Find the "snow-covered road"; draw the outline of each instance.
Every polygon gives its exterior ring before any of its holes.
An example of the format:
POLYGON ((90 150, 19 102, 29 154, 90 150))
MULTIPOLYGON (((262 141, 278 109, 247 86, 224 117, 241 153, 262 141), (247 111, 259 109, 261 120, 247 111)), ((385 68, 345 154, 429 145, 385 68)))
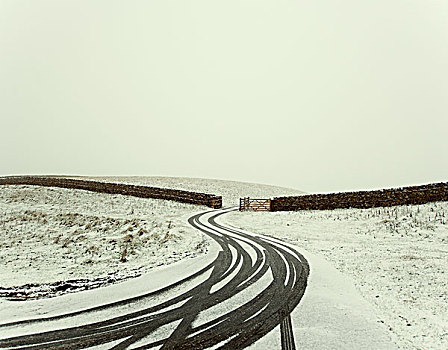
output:
POLYGON ((210 237, 215 241, 216 249, 209 254, 210 262, 193 267, 181 263, 167 267, 163 274, 171 274, 177 277, 165 279, 168 283, 150 288, 152 274, 142 277, 140 285, 123 292, 123 288, 131 286, 134 281, 89 292, 96 296, 97 305, 87 305, 81 301, 82 293, 45 300, 46 309, 60 310, 52 313, 40 307, 33 317, 33 306, 26 311, 27 318, 13 312, 10 318, 2 319, 0 326, 0 348, 5 349, 29 348, 38 349, 112 348, 116 349, 183 348, 242 348, 252 344, 269 333, 279 325, 281 345, 285 349, 294 349, 295 345, 290 315, 300 301, 305 291, 309 270, 308 262, 295 249, 276 240, 242 231, 216 221, 218 217, 235 209, 212 210, 194 215, 189 220, 190 224, 210 237), (51 305, 65 297, 80 308, 65 310, 51 305), (120 290, 121 298, 116 300, 106 295, 111 287, 120 290), (144 293, 141 286, 148 283, 148 290, 144 293))

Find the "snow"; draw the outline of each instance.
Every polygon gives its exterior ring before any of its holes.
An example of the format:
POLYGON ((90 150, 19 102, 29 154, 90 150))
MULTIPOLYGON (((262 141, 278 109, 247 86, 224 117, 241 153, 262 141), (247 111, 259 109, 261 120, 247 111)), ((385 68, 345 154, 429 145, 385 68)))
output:
MULTIPOLYGON (((447 283, 448 249, 448 203, 433 203, 424 205, 387 208, 265 213, 233 212, 222 217, 223 223, 288 242, 308 259, 311 269, 309 283, 303 299, 292 315, 297 348, 342 349, 448 349, 448 287, 447 283)), ((160 288, 198 269, 216 256, 218 246, 188 225, 186 218, 207 208, 173 202, 94 193, 86 191, 19 186, 1 186, 0 194, 0 286, 7 287, 33 282, 40 283, 87 277, 92 282, 95 278, 112 276, 112 280, 134 276, 138 277, 104 287, 50 298, 24 301, 10 301, 0 298, 0 323, 29 318, 54 315, 110 302, 160 288), (125 243, 124 238, 131 233, 133 249, 128 249, 127 263, 119 262, 125 243), (149 240, 137 239, 140 228, 149 231, 141 235, 149 240), (117 241, 113 250, 109 240, 117 241), (99 248, 90 253, 90 245, 99 248), (85 240, 75 240, 79 236, 86 236, 85 240)), ((103 181, 122 182, 211 193, 223 196, 225 206, 236 205, 239 197, 247 196, 265 198, 283 195, 296 195, 299 191, 270 186, 217 180, 151 177, 104 177, 103 181)), ((256 349, 279 348, 279 330, 275 329, 251 347, 256 349)), ((72 320, 68 324, 80 324, 93 315, 88 314, 72 320)), ((53 329, 66 326, 68 321, 44 325, 53 329)), ((112 316, 107 311, 94 314, 95 320, 112 316)), ((9 329, 8 334, 22 334, 23 329, 9 329)), ((198 279, 190 282, 186 287, 201 283, 198 279)), ((213 316, 205 313, 199 316, 207 318, 213 316)), ((238 301, 231 299, 228 308, 238 301)), ((212 314, 222 313, 216 308, 212 314)))
MULTIPOLYGON (((415 206, 402 206, 393 208, 357 209, 340 210, 262 213, 241 212, 228 214, 226 221, 246 230, 279 238, 295 245, 300 252, 308 251, 318 256, 322 256, 341 273, 352 279, 357 291, 374 310, 377 323, 385 329, 400 349, 448 349, 448 277, 446 272, 448 264, 448 233, 446 220, 448 213, 448 203, 441 202, 415 206)), ((312 297, 313 279, 316 275, 318 264, 311 259, 311 283, 306 295, 312 297)), ((307 302, 304 298, 302 307, 307 307, 307 302)), ((350 284, 340 284, 346 288, 350 284)))
MULTIPOLYGON (((0 186, 0 295, 17 298, 36 298, 59 295, 84 289, 100 287, 140 275, 159 265, 169 264, 186 257, 192 257, 206 253, 209 241, 187 223, 187 218, 194 212, 201 211, 203 207, 169 201, 97 193, 79 190, 26 186, 0 186), (123 254, 126 262, 121 261, 123 254)), ((88 179, 163 187, 223 195, 224 205, 236 204, 240 196, 284 195, 301 193, 299 191, 272 186, 227 181, 200 179, 153 177, 112 177, 92 178, 82 177, 88 179)))
MULTIPOLYGON (((301 249, 301 251, 310 264, 311 268, 307 289, 303 298, 291 315, 294 332, 294 338, 297 349, 339 349, 350 350, 367 349, 374 350, 379 349, 383 350, 396 349, 385 329, 377 323, 374 309, 362 298, 354 287, 352 280, 338 271, 322 258, 301 249)), ((255 343, 248 349, 281 349, 279 334, 280 332, 279 326, 266 336, 255 343)))
MULTIPOLYGON (((170 265, 155 267, 148 273, 136 278, 129 279, 121 283, 75 293, 66 294, 58 297, 17 302, 18 301, 4 301, 0 305, 1 315, 0 324, 4 324, 18 321, 45 317, 46 318, 84 310, 88 310, 94 307, 136 297, 159 290, 177 282, 188 276, 192 275, 214 261, 219 251, 219 244, 212 243, 208 254, 189 259, 180 260, 170 265)), ((128 313, 141 308, 143 303, 137 301, 132 305, 128 305, 121 307, 108 308, 100 311, 95 311, 68 318, 59 319, 43 324, 37 324, 13 326, 1 330, 0 337, 7 337, 22 334, 28 334, 40 330, 43 326, 46 330, 59 329, 64 327, 83 324, 93 319, 96 321, 105 320, 123 313, 128 313)), ((171 291, 169 295, 170 298, 177 296, 201 283, 209 277, 211 271, 190 281, 171 291)), ((155 305, 163 301, 158 298, 168 298, 168 294, 151 298, 150 305, 155 305)), ((143 307, 149 307, 146 303, 143 307)))
MULTIPOLYGON (((187 218, 195 211, 202 211, 202 207, 168 201, 95 193, 87 191, 29 186, 2 186, 0 194, 0 295, 11 291, 10 287, 31 284, 39 284, 30 288, 15 288, 15 292, 26 289, 33 291, 27 297, 60 294, 64 291, 54 291, 54 284, 58 281, 86 279, 92 284, 101 285, 140 275, 155 266, 168 264, 187 257, 192 257, 206 252, 208 244, 203 235, 192 228, 187 222, 187 218), (125 262, 120 261, 126 248, 125 262)), ((72 289, 76 290, 76 285, 87 285, 83 280, 71 283, 72 289)))
MULTIPOLYGON (((333 267, 322 257, 300 248, 300 253, 304 255, 310 265, 311 270, 306 291, 300 303, 294 310, 291 315, 294 332, 295 343, 298 349, 346 349, 350 350, 367 349, 374 349, 391 350, 396 348, 384 328, 377 324, 374 308, 362 298, 354 286, 353 281, 350 277, 344 275, 333 267)), ((248 348, 253 349, 281 349, 280 338, 280 325, 248 348)), ((245 234, 261 237, 275 245, 287 246, 298 249, 295 245, 281 241, 273 237, 258 234, 243 230, 245 234)), ((218 220, 222 225, 231 226, 233 213, 218 220)))
POLYGON ((239 198, 243 197, 260 198, 268 198, 276 196, 304 194, 298 190, 276 186, 224 180, 174 177, 145 177, 141 176, 127 177, 122 176, 114 177, 98 177, 77 177, 81 179, 87 179, 108 182, 121 183, 159 187, 207 193, 218 195, 223 197, 223 207, 239 205, 239 198))

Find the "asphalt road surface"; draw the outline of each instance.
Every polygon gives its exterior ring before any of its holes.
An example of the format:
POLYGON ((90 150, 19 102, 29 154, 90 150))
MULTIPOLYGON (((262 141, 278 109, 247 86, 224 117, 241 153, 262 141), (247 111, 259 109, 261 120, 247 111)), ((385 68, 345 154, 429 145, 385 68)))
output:
POLYGON ((216 241, 220 247, 219 253, 214 261, 199 271, 157 291, 89 309, 56 316, 22 321, 0 325, 0 349, 82 349, 86 348, 103 349, 242 349, 254 343, 279 325, 282 349, 295 349, 293 329, 290 314, 300 301, 305 291, 309 270, 308 264, 304 257, 292 248, 273 238, 252 234, 217 222, 218 217, 237 208, 207 211, 193 216, 188 220, 191 225, 216 241), (44 325, 62 320, 114 310, 118 310, 115 316, 97 321, 93 317, 81 325, 53 329, 44 325), (2 329, 19 329, 33 327, 39 331, 2 339, 2 329), (154 300, 161 301, 154 304, 154 300))

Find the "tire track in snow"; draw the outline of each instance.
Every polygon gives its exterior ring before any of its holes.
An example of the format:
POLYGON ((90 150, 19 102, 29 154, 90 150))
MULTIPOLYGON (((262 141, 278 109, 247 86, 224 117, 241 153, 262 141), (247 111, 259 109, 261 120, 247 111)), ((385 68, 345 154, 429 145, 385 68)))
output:
POLYGON ((300 301, 306 288, 309 266, 303 256, 289 246, 283 244, 279 241, 270 239, 218 223, 215 219, 237 208, 207 211, 193 216, 188 220, 191 225, 213 239, 220 245, 221 249, 215 261, 196 273, 180 281, 155 292, 85 310, 53 317, 33 319, 0 325, 0 349, 79 349, 114 343, 111 349, 149 349, 153 348, 170 349, 201 349, 213 347, 224 349, 243 348, 252 344, 279 325, 282 349, 295 349, 293 332, 290 314, 300 301), (187 282, 199 276, 208 276, 203 282, 155 305, 100 321, 89 323, 74 327, 68 327, 1 339, 2 329, 40 325, 45 329, 46 323, 69 319, 80 314, 111 309, 145 301, 180 288, 187 282), (166 325, 175 325, 174 329, 166 325))

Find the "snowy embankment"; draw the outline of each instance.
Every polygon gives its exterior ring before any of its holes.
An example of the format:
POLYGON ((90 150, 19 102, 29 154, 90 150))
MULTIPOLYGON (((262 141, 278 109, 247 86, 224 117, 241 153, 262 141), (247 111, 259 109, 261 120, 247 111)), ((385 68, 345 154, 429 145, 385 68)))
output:
POLYGON ((353 279, 356 287, 367 302, 374 306, 377 316, 377 322, 384 325, 400 349, 448 349, 448 341, 448 203, 442 202, 415 206, 402 206, 393 208, 353 209, 326 211, 279 212, 271 213, 231 213, 225 220, 240 228, 277 237, 316 254, 321 255, 340 271, 353 279))
POLYGON ((29 186, 1 186, 0 194, 0 294, 18 297, 38 297, 46 295, 56 295, 66 292, 108 284, 131 277, 138 276, 152 267, 171 263, 183 258, 205 253, 207 249, 207 243, 201 234, 189 226, 186 221, 192 212, 203 210, 203 207, 167 201, 97 193, 87 191, 29 186), (26 286, 26 288, 8 288, 26 286))

